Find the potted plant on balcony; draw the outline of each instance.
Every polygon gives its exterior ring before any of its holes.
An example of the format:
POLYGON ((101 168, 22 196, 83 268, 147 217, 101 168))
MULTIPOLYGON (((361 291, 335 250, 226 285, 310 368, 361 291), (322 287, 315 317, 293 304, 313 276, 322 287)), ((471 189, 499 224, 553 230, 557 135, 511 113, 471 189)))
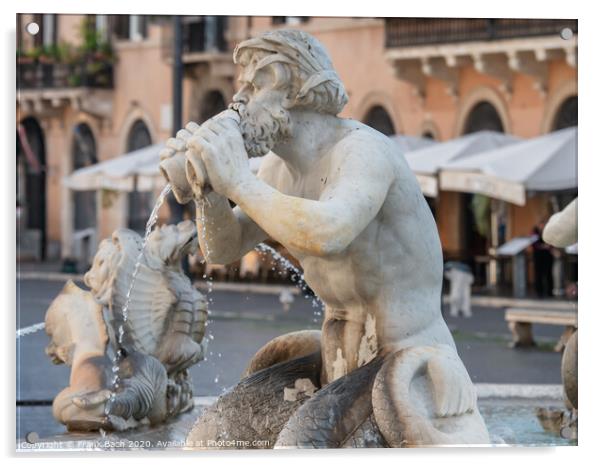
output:
POLYGON ((17 49, 16 54, 17 62, 19 65, 24 64, 30 64, 34 63, 34 58, 30 56, 28 52, 21 49, 17 49))
POLYGON ((93 22, 87 19, 82 22, 80 31, 80 35, 82 39, 82 44, 78 51, 79 53, 79 67, 78 65, 79 76, 74 76, 72 81, 80 81, 79 85, 91 82, 102 87, 110 84, 112 80, 112 70, 111 66, 114 61, 114 56, 111 44, 103 40, 101 34, 96 29, 93 22))

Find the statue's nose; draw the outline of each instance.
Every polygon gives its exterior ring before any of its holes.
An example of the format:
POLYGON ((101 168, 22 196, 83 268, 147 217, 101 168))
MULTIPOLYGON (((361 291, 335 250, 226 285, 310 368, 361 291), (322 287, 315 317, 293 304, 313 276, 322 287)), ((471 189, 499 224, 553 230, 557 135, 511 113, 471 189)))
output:
POLYGON ((234 103, 241 103, 246 105, 248 102, 248 96, 244 90, 245 89, 242 89, 234 95, 233 100, 234 103))

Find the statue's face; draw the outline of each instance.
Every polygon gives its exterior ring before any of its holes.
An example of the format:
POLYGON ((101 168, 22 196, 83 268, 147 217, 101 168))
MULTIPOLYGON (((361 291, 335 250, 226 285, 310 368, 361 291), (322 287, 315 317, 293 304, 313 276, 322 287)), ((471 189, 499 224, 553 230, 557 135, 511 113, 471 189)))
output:
POLYGON ((158 258, 164 263, 171 264, 179 264, 181 258, 186 255, 194 254, 198 251, 197 230, 195 224, 189 220, 180 222, 176 225, 165 225, 153 231, 148 240, 146 248, 147 254, 158 258))
POLYGON ((91 269, 84 275, 84 281, 87 286, 90 287, 95 297, 105 304, 103 301, 109 297, 103 296, 106 288, 109 286, 111 275, 116 269, 120 255, 118 245, 109 239, 105 239, 100 244, 97 252, 94 258, 91 269))
POLYGON ((283 107, 286 99, 286 90, 274 87, 275 81, 270 65, 258 70, 255 65, 258 57, 253 57, 249 63, 245 66, 239 80, 242 86, 238 93, 234 97, 232 107, 240 114, 241 120, 240 125, 246 150, 249 156, 254 157, 263 156, 273 149, 275 145, 287 139, 291 133, 290 113, 283 107))

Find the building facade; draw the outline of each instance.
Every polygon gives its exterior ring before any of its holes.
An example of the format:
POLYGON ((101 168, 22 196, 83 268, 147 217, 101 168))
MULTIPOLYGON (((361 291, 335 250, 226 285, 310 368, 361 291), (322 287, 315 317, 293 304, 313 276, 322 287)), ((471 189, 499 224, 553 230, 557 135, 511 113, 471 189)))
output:
MULTIPOLYGON (((577 20, 422 18, 244 17, 182 16, 184 77, 183 84, 183 121, 203 121, 226 107, 237 89, 237 71, 231 60, 234 46, 242 40, 276 28, 297 28, 312 34, 325 45, 348 92, 349 102, 340 116, 357 119, 387 134, 403 134, 427 137, 442 141, 486 128, 528 138, 577 124, 577 20)), ((17 111, 19 127, 45 170, 35 172, 19 142, 17 160, 25 186, 20 194, 26 230, 37 231, 28 242, 40 241, 37 256, 65 258, 72 254, 73 236, 84 228, 96 228, 96 241, 120 226, 138 226, 143 216, 132 209, 132 195, 96 192, 71 194, 60 181, 75 168, 117 156, 144 145, 163 140, 171 136, 173 39, 172 19, 166 17, 54 15, 19 15, 19 39, 17 111), (46 46, 85 45, 93 29, 97 43, 88 44, 90 51, 111 50, 111 55, 88 69, 79 80, 61 78, 59 62, 44 64, 41 56, 32 63, 25 52, 46 46), (32 38, 25 33, 25 26, 34 20, 41 25, 41 32, 32 38)), ((442 191, 437 198, 429 200, 437 222, 446 257, 470 261, 487 254, 490 241, 476 230, 472 194, 442 191)), ((577 194, 559 195, 532 195, 525 206, 504 205, 501 214, 505 238, 530 234, 532 227, 577 194)), ((134 205, 148 204, 150 197, 134 205)), ((70 73, 78 67, 71 64, 70 73)))

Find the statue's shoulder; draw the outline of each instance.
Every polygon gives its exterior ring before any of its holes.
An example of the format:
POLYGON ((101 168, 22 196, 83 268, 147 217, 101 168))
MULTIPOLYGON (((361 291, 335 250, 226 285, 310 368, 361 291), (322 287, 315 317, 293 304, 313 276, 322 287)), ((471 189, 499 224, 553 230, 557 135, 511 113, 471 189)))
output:
POLYGON ((342 136, 333 148, 333 157, 340 162, 356 160, 360 162, 369 159, 373 166, 381 166, 385 170, 392 170, 397 164, 399 156, 396 152, 396 147, 388 137, 383 134, 364 124, 353 120, 348 120, 342 136))

